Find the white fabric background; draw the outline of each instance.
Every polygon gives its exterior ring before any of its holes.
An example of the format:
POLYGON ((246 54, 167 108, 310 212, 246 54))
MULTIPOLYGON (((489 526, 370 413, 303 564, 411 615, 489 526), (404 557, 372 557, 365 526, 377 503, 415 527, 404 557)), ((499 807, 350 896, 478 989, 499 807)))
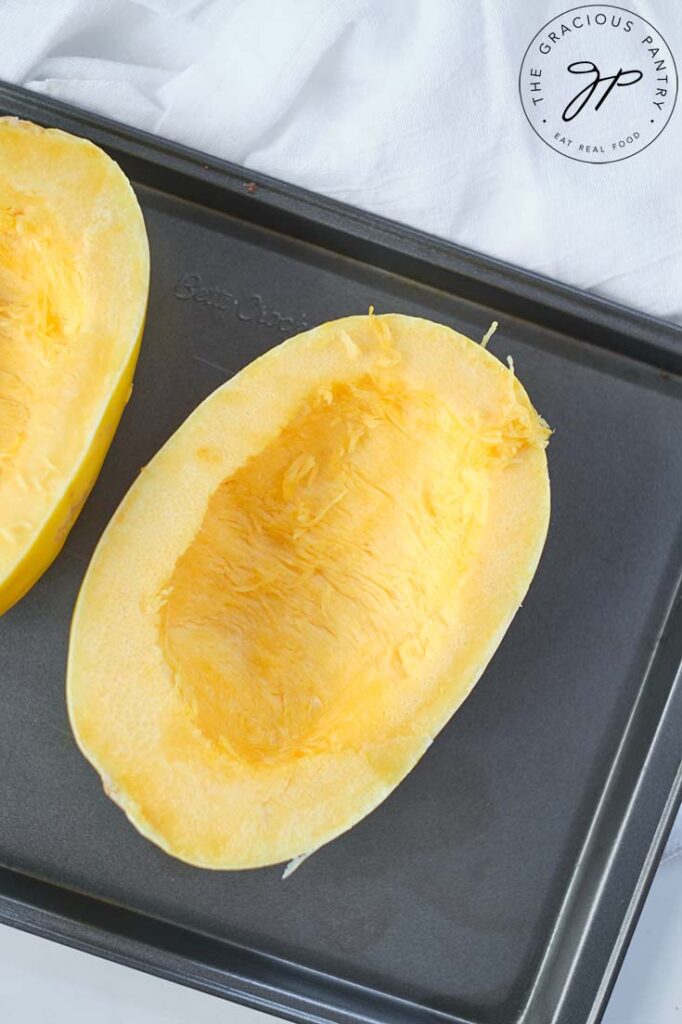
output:
MULTIPOLYGON (((656 144, 628 161, 595 167, 562 158, 539 142, 524 118, 516 88, 523 51, 542 24, 577 0, 479 0, 475 3, 439 0, 0 0, 0 74, 5 78, 252 167, 676 321, 682 321, 682 190, 678 184, 682 150, 682 115, 678 109, 656 144)), ((678 0, 632 1, 638 13, 658 26, 675 54, 682 55, 682 5, 678 0)))
MULTIPOLYGON (((518 71, 525 48, 540 26, 570 5, 569 0, 480 0, 476 4, 451 0, 0 0, 0 77, 334 197, 677 322, 682 323, 682 113, 678 109, 661 137, 647 150, 624 162, 593 167, 562 158, 537 139, 524 118, 517 92, 518 71)), ((682 55, 682 4, 677 0, 645 0, 631 5, 663 33, 674 54, 682 55)), ((667 850, 682 852, 682 818, 667 850)))

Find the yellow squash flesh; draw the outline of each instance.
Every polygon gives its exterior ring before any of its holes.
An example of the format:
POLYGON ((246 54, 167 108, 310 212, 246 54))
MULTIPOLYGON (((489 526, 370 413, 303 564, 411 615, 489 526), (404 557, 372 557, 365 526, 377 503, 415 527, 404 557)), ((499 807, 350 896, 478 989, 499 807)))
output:
POLYGON ((149 257, 143 218, 130 185, 118 166, 95 145, 57 130, 46 130, 14 118, 0 118, 0 615, 19 599, 56 557, 96 477, 128 397, 144 321, 149 277, 149 257))
POLYGON ((309 853, 355 824, 382 801, 407 774, 473 687, 502 638, 533 577, 549 523, 549 486, 545 450, 549 432, 511 371, 479 345, 443 326, 399 315, 350 317, 302 334, 267 353, 206 399, 143 471, 108 526, 89 567, 74 615, 68 669, 68 708, 79 746, 104 779, 105 789, 143 834, 185 862, 227 870, 262 866, 309 853))

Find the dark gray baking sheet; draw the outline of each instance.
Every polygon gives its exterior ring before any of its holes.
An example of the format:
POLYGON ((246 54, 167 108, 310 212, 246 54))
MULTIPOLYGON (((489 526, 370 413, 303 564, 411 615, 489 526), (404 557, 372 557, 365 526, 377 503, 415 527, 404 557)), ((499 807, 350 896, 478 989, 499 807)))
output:
POLYGON ((475 1024, 581 1024, 598 1018, 679 798, 682 697, 677 680, 682 642, 679 596, 682 489, 682 331, 401 227, 76 111, 3 86, 0 109, 91 137, 115 156, 135 183, 148 226, 153 265, 149 313, 134 391, 100 478, 60 557, 31 593, 0 621, 0 920, 298 1020, 469 1021, 475 1024), (251 359, 307 324, 366 310, 369 306, 438 319, 476 338, 499 319, 491 350, 511 356, 535 403, 555 430, 549 452, 554 511, 546 551, 527 600, 480 684, 413 773, 373 815, 311 858, 284 884, 280 868, 232 874, 203 872, 174 861, 140 837, 108 798, 70 736, 63 695, 69 620, 84 569, 106 522, 140 469, 202 398, 251 359))

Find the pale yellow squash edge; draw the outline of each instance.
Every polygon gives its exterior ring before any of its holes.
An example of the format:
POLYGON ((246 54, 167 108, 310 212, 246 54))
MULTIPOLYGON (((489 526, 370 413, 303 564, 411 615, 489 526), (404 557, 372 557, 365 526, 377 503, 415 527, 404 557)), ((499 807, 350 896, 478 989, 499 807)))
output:
POLYGON ((73 476, 66 482, 62 495, 41 527, 39 533, 8 576, 0 582, 0 616, 25 595, 58 556, 98 476, 126 404, 131 394, 132 382, 144 328, 144 321, 117 383, 99 420, 93 428, 92 440, 73 476))

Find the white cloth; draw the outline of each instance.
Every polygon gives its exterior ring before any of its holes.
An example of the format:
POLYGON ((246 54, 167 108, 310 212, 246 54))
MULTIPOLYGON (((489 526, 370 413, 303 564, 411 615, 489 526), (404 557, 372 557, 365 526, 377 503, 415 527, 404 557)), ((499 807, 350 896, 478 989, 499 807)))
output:
MULTIPOLYGON (((565 0, 455 2, 451 0, 0 0, 0 73, 2 77, 381 214, 677 322, 682 322, 682 188, 678 187, 682 145, 682 115, 678 110, 656 144, 629 160, 597 167, 566 160, 541 143, 525 120, 516 86, 523 52, 542 24, 572 4, 565 0)), ((682 4, 677 0, 640 0, 635 9, 662 31, 674 53, 682 56, 682 4)))
MULTIPOLYGON (((465 4, 446 0, 0 0, 0 77, 334 197, 674 321, 682 322, 682 189, 679 184, 682 149, 682 116, 678 112, 656 144, 627 161, 595 167, 563 158, 539 141, 525 120, 516 86, 525 48, 542 24, 571 4, 537 0, 533 5, 501 0, 465 4)), ((641 1, 636 10, 662 30, 673 52, 682 55, 682 4, 677 0, 641 1)), ((682 850, 682 817, 668 846, 668 854, 682 850)))

